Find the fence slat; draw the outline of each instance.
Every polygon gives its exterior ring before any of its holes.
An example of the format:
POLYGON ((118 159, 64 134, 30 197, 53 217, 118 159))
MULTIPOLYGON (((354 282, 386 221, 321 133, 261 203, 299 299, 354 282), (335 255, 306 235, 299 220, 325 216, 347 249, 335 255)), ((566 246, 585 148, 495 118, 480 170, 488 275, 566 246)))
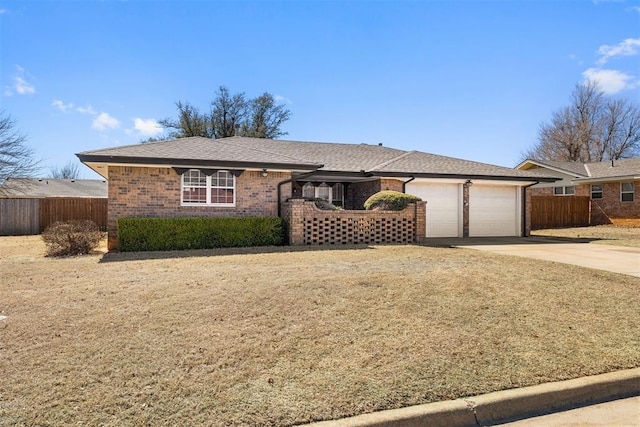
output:
POLYGON ((587 196, 533 196, 531 199, 531 229, 537 229, 567 227, 586 226, 590 225, 590 198, 587 196))
POLYGON ((81 219, 86 219, 94 221, 102 231, 106 231, 107 215, 107 208, 108 200, 105 198, 50 198, 41 200, 40 219, 40 232, 44 231, 50 225, 58 221, 65 221, 81 219))
POLYGON ((40 233, 39 218, 39 199, 0 199, 0 235, 31 235, 40 233))

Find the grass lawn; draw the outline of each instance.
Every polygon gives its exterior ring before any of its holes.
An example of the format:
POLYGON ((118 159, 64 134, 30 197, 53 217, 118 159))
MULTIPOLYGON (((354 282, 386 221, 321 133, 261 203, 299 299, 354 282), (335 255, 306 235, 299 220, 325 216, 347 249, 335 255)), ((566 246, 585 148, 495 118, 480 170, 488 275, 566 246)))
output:
POLYGON ((279 248, 229 251, 222 250, 157 253, 114 253, 62 259, 43 258, 45 249, 38 237, 0 237, 0 314, 8 317, 0 322, 0 425, 286 425, 329 419, 640 366, 640 278, 552 263, 469 250, 405 246, 354 247, 329 250, 279 248))
POLYGON ((541 236, 550 236, 568 238, 590 238, 597 239, 592 243, 625 246, 640 247, 640 226, 636 225, 601 225, 597 226, 556 229, 535 230, 530 234, 541 236))

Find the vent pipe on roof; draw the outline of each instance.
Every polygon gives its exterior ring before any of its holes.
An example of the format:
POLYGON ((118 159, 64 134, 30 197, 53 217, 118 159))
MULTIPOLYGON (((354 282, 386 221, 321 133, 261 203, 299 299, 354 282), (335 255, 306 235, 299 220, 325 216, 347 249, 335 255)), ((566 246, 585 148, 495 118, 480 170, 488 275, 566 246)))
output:
POLYGON ((611 167, 615 167, 614 163, 614 159, 612 157, 611 162, 611 167))

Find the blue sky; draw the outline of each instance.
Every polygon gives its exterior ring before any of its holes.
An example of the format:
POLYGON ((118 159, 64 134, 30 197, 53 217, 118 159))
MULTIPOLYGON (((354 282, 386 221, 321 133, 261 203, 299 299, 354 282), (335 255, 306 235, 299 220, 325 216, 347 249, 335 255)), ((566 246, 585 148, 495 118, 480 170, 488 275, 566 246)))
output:
MULTIPOLYGON (((0 1, 0 107, 13 117, 43 165, 42 177, 53 167, 76 161, 76 152, 134 143, 157 134, 156 120, 176 116, 175 102, 182 99, 206 111, 220 84, 251 97, 270 91, 293 112, 283 127, 291 140, 378 144, 406 150, 417 150, 512 167, 520 161, 522 153, 536 141, 540 123, 548 121, 552 112, 568 104, 573 86, 588 77, 598 80, 606 93, 640 102, 640 1, 236 1, 0 1)), ((98 177, 82 165, 82 178, 98 177)))

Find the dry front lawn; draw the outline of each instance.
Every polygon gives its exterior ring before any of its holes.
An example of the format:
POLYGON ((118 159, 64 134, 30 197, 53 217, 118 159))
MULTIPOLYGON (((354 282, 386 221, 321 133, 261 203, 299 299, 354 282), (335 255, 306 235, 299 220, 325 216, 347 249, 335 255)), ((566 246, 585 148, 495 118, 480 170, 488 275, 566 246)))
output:
POLYGON ((530 234, 541 236, 550 236, 566 238, 582 238, 595 239, 593 243, 624 246, 640 247, 640 225, 599 225, 600 226, 581 227, 558 229, 535 230, 530 234))
POLYGON ((44 246, 37 237, 1 237, 0 242, 0 315, 8 317, 0 322, 0 425, 133 425, 287 425, 341 417, 640 366, 640 278, 471 250, 402 246, 353 247, 336 250, 296 250, 276 248, 259 251, 191 251, 168 253, 95 255, 63 259, 43 258, 44 246))

